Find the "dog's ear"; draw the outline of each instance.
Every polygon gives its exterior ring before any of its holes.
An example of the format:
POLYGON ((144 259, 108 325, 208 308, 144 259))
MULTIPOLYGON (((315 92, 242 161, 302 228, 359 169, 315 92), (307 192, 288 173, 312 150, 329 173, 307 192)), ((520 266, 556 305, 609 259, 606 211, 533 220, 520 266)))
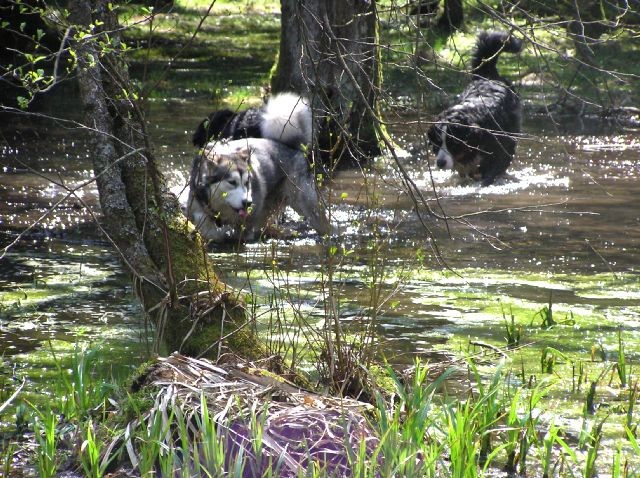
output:
POLYGON ((202 160, 202 156, 198 154, 194 158, 192 162, 191 171, 189 181, 189 185, 192 189, 196 187, 196 181, 199 174, 202 160))
POLYGON ((193 161, 189 184, 196 200, 202 203, 206 203, 208 200, 208 186, 202 184, 203 169, 207 169, 208 165, 201 155, 196 155, 193 161))
POLYGON ((471 133, 470 127, 465 123, 457 123, 451 123, 447 125, 446 138, 447 146, 450 152, 455 153, 460 149, 465 148, 469 145, 469 137, 471 133))
POLYGON ((207 141, 207 133, 208 119, 204 119, 198 126, 192 136, 192 141, 193 145, 199 148, 204 147, 207 141))
POLYGON ((448 146, 451 147, 454 142, 463 145, 468 148, 477 148, 481 143, 484 132, 477 124, 455 123, 448 126, 447 133, 447 138, 453 138, 453 141, 448 141, 448 146))
POLYGON ((238 149, 229 155, 236 164, 244 164, 248 165, 250 164, 254 146, 246 146, 238 149))
POLYGON ((193 190, 194 196, 196 200, 202 204, 207 204, 209 200, 209 187, 210 186, 207 185, 203 186, 196 186, 193 190))
POLYGON ((486 131, 477 124, 472 124, 467 127, 468 132, 467 137, 467 144, 471 147, 476 148, 483 143, 482 139, 486 131))

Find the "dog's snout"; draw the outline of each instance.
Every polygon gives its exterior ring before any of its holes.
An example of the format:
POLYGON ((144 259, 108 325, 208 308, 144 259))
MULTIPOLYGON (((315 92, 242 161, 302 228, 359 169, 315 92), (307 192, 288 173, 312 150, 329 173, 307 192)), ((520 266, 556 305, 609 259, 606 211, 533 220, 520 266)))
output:
POLYGON ((450 154, 446 149, 442 148, 438 152, 436 158, 436 166, 440 169, 451 169, 453 166, 453 159, 450 154))
POLYGON ((242 202, 244 210, 245 209, 247 209, 251 207, 252 205, 252 201, 250 200, 243 200, 242 202))

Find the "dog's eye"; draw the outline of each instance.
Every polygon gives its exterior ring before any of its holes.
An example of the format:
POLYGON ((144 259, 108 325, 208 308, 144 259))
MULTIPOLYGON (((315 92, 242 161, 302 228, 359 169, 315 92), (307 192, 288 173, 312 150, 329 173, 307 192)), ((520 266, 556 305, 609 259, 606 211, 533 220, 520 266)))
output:
POLYGON ((233 187, 237 187, 238 185, 238 181, 235 179, 228 179, 227 181, 230 186, 233 187))

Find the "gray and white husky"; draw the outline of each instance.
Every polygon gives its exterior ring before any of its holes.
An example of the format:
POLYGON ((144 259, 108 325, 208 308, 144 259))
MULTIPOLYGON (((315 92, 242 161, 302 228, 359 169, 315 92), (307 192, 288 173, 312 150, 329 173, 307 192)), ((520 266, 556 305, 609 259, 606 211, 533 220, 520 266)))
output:
POLYGON ((278 108, 267 103, 261 115, 261 138, 250 137, 228 141, 208 142, 193 161, 189 183, 189 192, 186 207, 188 217, 206 240, 221 242, 232 239, 254 240, 284 206, 289 205, 298 213, 306 218, 314 229, 321 235, 331 234, 332 230, 323 201, 318 193, 312 172, 299 145, 311 142, 311 112, 299 96, 289 95, 289 101, 274 102, 278 108))

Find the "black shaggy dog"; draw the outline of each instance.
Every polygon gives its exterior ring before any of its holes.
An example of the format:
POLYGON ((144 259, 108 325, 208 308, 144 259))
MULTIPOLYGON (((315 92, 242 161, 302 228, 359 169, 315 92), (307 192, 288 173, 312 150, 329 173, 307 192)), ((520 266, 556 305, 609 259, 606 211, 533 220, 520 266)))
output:
POLYGON ((310 107, 306 99, 294 93, 284 92, 273 95, 265 104, 260 107, 237 112, 226 109, 215 111, 199 124, 192 137, 192 141, 195 146, 202 148, 211 140, 219 140, 224 139, 233 140, 249 138, 265 138, 280 142, 295 149, 311 142, 312 136, 312 115, 310 107))
POLYGON ((504 32, 483 32, 479 35, 472 59, 472 80, 459 97, 458 103, 440 113, 428 132, 428 138, 436 155, 436 164, 439 169, 455 169, 461 177, 481 180, 483 186, 492 184, 496 177, 504 173, 510 164, 515 152, 517 134, 520 132, 521 116, 521 104, 518 96, 512 89, 509 82, 500 76, 496 67, 499 56, 502 52, 517 53, 522 50, 522 41, 504 32))

